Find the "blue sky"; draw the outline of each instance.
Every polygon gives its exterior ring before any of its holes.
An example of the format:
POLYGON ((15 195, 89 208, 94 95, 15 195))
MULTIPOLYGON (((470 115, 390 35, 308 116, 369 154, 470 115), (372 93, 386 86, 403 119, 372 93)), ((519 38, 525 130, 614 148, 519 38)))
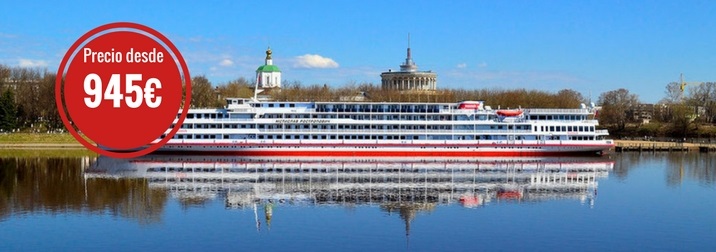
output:
POLYGON ((554 91, 570 88, 597 99, 602 92, 625 88, 638 95, 643 102, 656 102, 664 97, 665 85, 678 79, 681 72, 688 82, 716 81, 716 1, 602 1, 277 1, 196 2, 192 1, 156 2, 152 1, 33 3, 13 1, 3 4, 4 10, 0 17, 0 63, 12 66, 36 66, 55 71, 65 52, 77 38, 91 29, 107 23, 122 21, 137 22, 154 28, 172 40, 186 59, 192 75, 205 74, 215 85, 240 77, 253 79, 256 68, 263 64, 264 52, 269 44, 274 52, 274 64, 281 68, 284 80, 296 80, 305 84, 324 83, 334 86, 365 82, 380 83, 380 72, 396 68, 404 60, 409 32, 413 57, 420 69, 438 72, 438 88, 521 88, 554 91))

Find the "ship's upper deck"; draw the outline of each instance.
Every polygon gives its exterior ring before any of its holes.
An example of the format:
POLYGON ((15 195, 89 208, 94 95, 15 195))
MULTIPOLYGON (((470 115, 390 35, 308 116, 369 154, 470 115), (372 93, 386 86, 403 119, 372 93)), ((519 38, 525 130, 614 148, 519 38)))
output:
MULTIPOLYGON (((254 101, 249 99, 237 98, 227 98, 227 109, 231 112, 250 112, 273 113, 412 113, 429 114, 433 113, 446 114, 493 114, 502 109, 494 109, 489 106, 485 106, 483 101, 466 101, 455 103, 436 103, 404 102, 297 102, 275 101, 254 101)), ((540 108, 518 109, 528 115, 588 115, 592 114, 592 110, 583 106, 582 108, 566 109, 556 109, 552 108, 546 109, 540 108)))

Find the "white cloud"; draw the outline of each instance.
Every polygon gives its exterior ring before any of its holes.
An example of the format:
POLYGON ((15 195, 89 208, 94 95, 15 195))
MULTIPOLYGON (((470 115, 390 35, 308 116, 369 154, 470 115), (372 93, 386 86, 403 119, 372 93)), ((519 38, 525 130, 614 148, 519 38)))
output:
POLYGON ((297 68, 336 68, 340 65, 332 59, 315 54, 304 54, 306 55, 296 57, 293 66, 297 68))
POLYGON ((482 62, 478 64, 478 67, 483 68, 487 67, 489 65, 485 62, 482 62))
POLYGON ((467 64, 465 63, 460 63, 455 67, 460 68, 466 68, 467 66, 467 64))
POLYGON ((226 59, 222 60, 219 64, 222 66, 228 67, 226 66, 231 66, 235 63, 231 60, 229 59, 226 59))
POLYGON ((46 67, 48 66, 48 62, 44 60, 39 60, 23 59, 19 59, 19 66, 22 67, 46 67))
POLYGON ((9 39, 17 38, 17 35, 4 33, 0 32, 0 38, 4 38, 9 39))

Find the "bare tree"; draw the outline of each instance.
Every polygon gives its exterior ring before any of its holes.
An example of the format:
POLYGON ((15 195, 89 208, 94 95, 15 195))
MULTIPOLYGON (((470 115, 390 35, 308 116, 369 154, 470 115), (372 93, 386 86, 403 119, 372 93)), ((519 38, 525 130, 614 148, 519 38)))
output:
POLYGON ((671 104, 680 103, 682 100, 683 95, 683 91, 681 90, 681 86, 679 83, 675 82, 671 82, 666 85, 665 93, 666 97, 661 101, 664 103, 671 104))
POLYGON ((585 102, 584 98, 581 93, 570 89, 564 89, 559 91, 556 95, 555 103, 556 107, 568 108, 577 107, 582 103, 585 102))
POLYGON ((192 92, 191 107, 200 108, 208 108, 216 105, 217 96, 216 95, 209 80, 203 75, 199 75, 192 78, 191 89, 192 87, 192 92))
POLYGON ((616 125, 619 130, 625 129, 627 122, 631 121, 631 117, 629 115, 639 103, 638 97, 636 94, 632 94, 627 90, 622 88, 617 90, 609 91, 601 94, 598 101, 602 108, 599 114, 599 122, 606 125, 616 125))
POLYGON ((714 120, 714 113, 716 109, 716 103, 714 102, 716 99, 716 83, 712 82, 707 82, 692 86, 689 89, 689 95, 686 99, 686 104, 692 106, 697 109, 699 108, 703 109, 704 114, 699 115, 700 121, 708 123, 712 123, 714 120))
POLYGON ((215 88, 216 98, 214 103, 216 107, 224 107, 226 104, 225 98, 248 98, 253 97, 253 88, 249 82, 244 78, 242 77, 237 79, 230 81, 228 83, 220 85, 215 88))

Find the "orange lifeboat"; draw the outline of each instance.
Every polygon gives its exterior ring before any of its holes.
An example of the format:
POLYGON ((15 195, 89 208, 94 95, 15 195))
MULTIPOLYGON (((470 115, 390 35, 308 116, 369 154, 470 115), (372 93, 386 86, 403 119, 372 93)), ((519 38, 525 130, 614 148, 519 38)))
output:
POLYGON ((522 110, 497 110, 496 113, 497 114, 501 116, 512 117, 521 115, 523 113, 522 110))

